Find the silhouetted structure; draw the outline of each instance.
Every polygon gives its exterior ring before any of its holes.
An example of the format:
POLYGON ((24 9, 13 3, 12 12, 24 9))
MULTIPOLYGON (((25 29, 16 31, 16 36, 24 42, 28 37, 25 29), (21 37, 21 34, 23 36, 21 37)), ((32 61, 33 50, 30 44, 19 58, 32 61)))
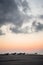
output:
POLYGON ((16 53, 11 53, 12 55, 16 55, 16 53))
POLYGON ((38 55, 38 53, 35 53, 35 55, 38 55))
POLYGON ((9 53, 5 53, 4 55, 9 55, 9 53))
POLYGON ((19 53, 16 55, 25 55, 25 53, 19 53))

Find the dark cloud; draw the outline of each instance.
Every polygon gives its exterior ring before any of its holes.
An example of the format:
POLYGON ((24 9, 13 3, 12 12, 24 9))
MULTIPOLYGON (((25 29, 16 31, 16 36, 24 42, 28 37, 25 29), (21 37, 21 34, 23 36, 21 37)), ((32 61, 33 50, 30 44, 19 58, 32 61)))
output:
POLYGON ((42 19, 43 19, 43 15, 39 15, 39 18, 42 19))
POLYGON ((22 8, 22 12, 23 10, 26 14, 27 10, 31 11, 31 9, 28 2, 26 1, 28 0, 22 0, 24 1, 20 0, 17 0, 19 1, 16 0, 16 4, 17 2, 18 6, 22 8))
POLYGON ((20 31, 19 28, 17 26, 15 27, 12 28, 12 26, 10 29, 12 32, 17 34, 18 33, 22 33, 21 29, 20 31))
POLYGON ((43 24, 39 22, 34 21, 32 24, 32 28, 36 31, 35 32, 43 31, 43 24))
POLYGON ((25 11, 25 14, 28 9, 31 11, 31 9, 28 4, 30 4, 25 0, 24 1, 22 4, 24 13, 25 11))
MULTIPOLYGON (((18 8, 18 6, 19 2, 17 5, 18 0, 0 0, 0 26, 1 26, 7 23, 14 23, 14 25, 19 26, 21 26, 22 25, 24 20, 27 16, 26 16, 22 14, 21 13, 18 8)), ((25 9, 29 7, 27 2, 26 1, 26 0, 22 3, 21 1, 23 0, 18 1, 22 4, 24 10, 27 10, 25 9)), ((27 17, 30 18, 30 17, 31 16, 27 17)))
POLYGON ((17 6, 15 2, 13 1, 15 0, 0 0, 0 24, 3 24, 7 22, 8 23, 9 21, 10 23, 13 15, 13 11, 15 11, 16 13, 17 7, 17 6))
MULTIPOLYGON (((8 24, 11 23, 15 25, 16 27, 11 30, 14 31, 16 33, 23 33, 23 30, 19 30, 19 29, 22 25, 22 24, 26 22, 24 21, 28 21, 27 20, 32 18, 33 17, 29 15, 29 16, 25 14, 25 15, 22 13, 18 7, 19 5, 21 7, 22 6, 24 12, 26 13, 27 10, 30 10, 29 3, 25 0, 22 2, 22 0, 0 0, 0 28, 3 24, 4 25, 8 23, 8 24)), ((25 31, 24 30, 24 32, 25 32, 25 31)))
POLYGON ((0 30, 0 34, 1 36, 6 34, 1 31, 3 30, 0 30))
MULTIPOLYGON (((28 0, 22 0, 24 1, 20 0, 0 0, 0 27, 3 25, 9 23, 7 24, 11 23, 15 25, 15 27, 13 29, 11 26, 10 30, 15 33, 28 33, 28 28, 29 26, 22 29, 21 30, 22 25, 26 22, 29 22, 29 19, 33 19, 31 18, 34 16, 30 15, 31 9, 28 2, 26 1, 28 0), (22 10, 23 11, 20 10, 21 8, 22 10), (24 11, 25 14, 23 14, 24 11), (28 12, 27 13, 27 11, 28 11, 28 12), (29 14, 28 15, 28 13, 29 13, 29 14)), ((37 31, 42 31, 43 29, 43 24, 39 23, 35 23, 37 22, 35 20, 32 24, 32 28, 34 28, 36 32, 37 31)), ((40 15, 39 18, 42 19, 43 19, 43 15, 40 15)), ((4 33, 0 32, 0 35, 4 33)))
POLYGON ((24 33, 25 34, 26 33, 27 35, 28 31, 28 26, 27 26, 22 29, 16 26, 17 27, 10 27, 10 30, 14 33, 18 34, 19 33, 24 33))
POLYGON ((7 23, 14 23, 14 24, 19 26, 22 25, 23 21, 23 17, 24 18, 22 14, 21 16, 21 13, 19 11, 17 7, 17 5, 15 1, 16 0, 0 0, 0 26, 7 23))
POLYGON ((43 23, 42 25, 39 21, 39 23, 37 23, 36 27, 36 31, 42 31, 43 29, 43 23))

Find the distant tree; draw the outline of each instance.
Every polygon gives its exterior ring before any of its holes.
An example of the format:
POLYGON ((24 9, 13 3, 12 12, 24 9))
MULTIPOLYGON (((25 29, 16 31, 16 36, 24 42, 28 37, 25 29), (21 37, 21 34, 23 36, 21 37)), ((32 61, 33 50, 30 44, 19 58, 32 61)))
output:
POLYGON ((12 53, 12 55, 16 55, 16 53, 12 53))
POLYGON ((16 55, 25 55, 25 53, 19 53, 16 55))
POLYGON ((25 53, 22 53, 22 55, 25 55, 25 53))
POLYGON ((21 53, 16 54, 19 55, 21 55, 21 53))
POLYGON ((35 53, 36 56, 38 53, 35 53))
POLYGON ((9 55, 9 53, 5 53, 4 55, 9 55))

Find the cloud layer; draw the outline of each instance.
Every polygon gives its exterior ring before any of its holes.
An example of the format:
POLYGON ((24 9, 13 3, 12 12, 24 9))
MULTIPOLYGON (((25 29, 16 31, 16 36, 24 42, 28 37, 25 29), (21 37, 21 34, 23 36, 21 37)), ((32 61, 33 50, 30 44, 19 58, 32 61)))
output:
POLYGON ((0 30, 0 36, 3 35, 4 35, 6 34, 1 31, 3 30, 0 30))
MULTIPOLYGON (((28 0, 0 0, 0 29, 3 25, 10 24, 14 25, 15 27, 12 28, 11 26, 9 30, 11 30, 12 32, 14 32, 14 33, 29 33, 29 30, 31 30, 31 33, 34 28, 35 32, 37 31, 38 32, 38 31, 42 31, 43 30, 43 24, 40 21, 37 22, 38 21, 34 22, 34 19, 36 19, 38 17, 38 19, 42 19, 43 20, 43 13, 41 11, 43 11, 43 4, 42 3, 43 1, 40 0, 40 1, 39 0, 38 1, 37 0, 35 1, 35 0, 32 0, 32 3, 31 3, 31 0, 29 1, 28 0), (28 23, 28 25, 25 26, 22 28, 23 24, 25 24, 28 23), (38 12, 39 10, 38 7, 40 8, 40 14, 38 12), (37 15, 34 13, 33 12, 36 12, 37 13, 37 15), (35 11, 35 10, 37 10, 35 11), (35 17, 35 16, 37 16, 35 17), (29 24, 29 23, 31 23, 29 24), (35 4, 34 4, 35 3, 35 4), (38 6, 37 6, 38 5, 38 6), (40 6, 40 7, 39 6, 40 6), (30 25, 31 24, 31 25, 30 25), (30 27, 29 26, 30 26, 30 27), (32 30, 31 30, 32 29, 32 30)), ((0 36, 2 33, 1 30, 0 30, 0 36)))
POLYGON ((32 24, 32 29, 33 27, 34 31, 39 32, 39 31, 43 31, 43 24, 42 24, 39 22, 34 21, 32 24))

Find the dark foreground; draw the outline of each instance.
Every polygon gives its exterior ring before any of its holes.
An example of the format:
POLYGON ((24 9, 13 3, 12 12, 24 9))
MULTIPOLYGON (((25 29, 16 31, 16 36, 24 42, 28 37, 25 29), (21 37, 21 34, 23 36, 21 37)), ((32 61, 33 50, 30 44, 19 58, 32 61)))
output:
POLYGON ((0 55, 0 65, 43 65, 43 55, 0 55))

